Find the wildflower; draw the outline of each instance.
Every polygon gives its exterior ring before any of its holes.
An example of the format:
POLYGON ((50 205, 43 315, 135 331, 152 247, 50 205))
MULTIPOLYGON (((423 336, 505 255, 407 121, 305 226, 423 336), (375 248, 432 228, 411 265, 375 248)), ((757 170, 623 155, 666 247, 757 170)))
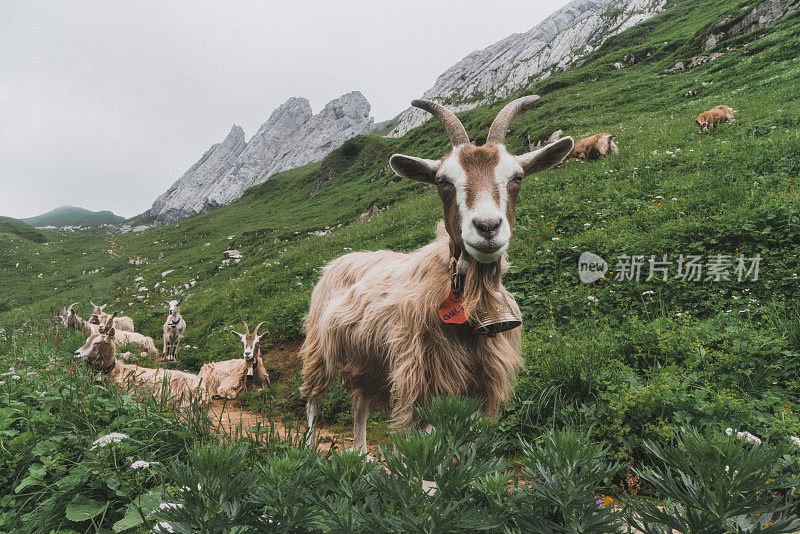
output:
POLYGON ((0 381, 0 386, 4 385, 5 383, 5 381, 0 381))
POLYGON ((591 295, 587 297, 588 299, 589 300, 596 303, 598 302, 598 298, 594 296, 591 295))
POLYGON ((554 237, 553 236, 552 241, 558 241, 559 239, 558 237, 554 237))
POLYGON ((796 446, 800 447, 800 438, 799 438, 795 436, 791 436, 791 438, 790 438, 796 446))
MULTIPOLYGON (((756 444, 761 444, 762 440, 756 436, 746 431, 741 431, 736 433, 736 438, 742 440, 743 440, 747 443, 756 444)), ((731 428, 727 428, 725 433, 729 436, 733 434, 733 430, 731 428)))
POLYGON ((21 378, 21 377, 15 374, 10 377, 15 380, 20 380, 21 378))
POLYGON ((650 290, 649 290, 642 292, 642 296, 650 295, 654 294, 654 291, 650 290))
POLYGON ((127 361, 131 355, 131 352, 129 351, 127 351, 121 355, 123 359, 127 361))
POLYGON ((131 469, 146 469, 150 467, 150 465, 148 462, 141 460, 135 462, 131 465, 131 469))
POLYGON ((588 227, 592 225, 588 222, 583 225, 586 227, 588 227))
POLYGON ((35 371, 31 371, 27 373, 27 377, 34 377, 38 376, 38 373, 35 371))
POLYGON ((603 505, 608 506, 612 505, 614 501, 613 497, 607 496, 602 499, 602 501, 603 505))
POLYGON ((103 436, 94 441, 91 450, 104 447, 112 443, 119 443, 123 440, 129 438, 126 434, 114 432, 104 436, 103 436))

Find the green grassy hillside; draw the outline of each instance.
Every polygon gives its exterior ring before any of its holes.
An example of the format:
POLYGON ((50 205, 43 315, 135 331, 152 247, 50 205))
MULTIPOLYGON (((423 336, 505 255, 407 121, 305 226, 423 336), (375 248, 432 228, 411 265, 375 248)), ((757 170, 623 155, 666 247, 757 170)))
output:
MULTIPOLYGON (((725 55, 689 70, 665 74, 676 63, 701 54, 701 44, 726 16, 730 27, 754 0, 675 0, 659 15, 607 41, 580 66, 533 85, 523 93, 541 94, 541 102, 514 121, 506 145, 515 154, 559 128, 576 138, 602 131, 618 134, 619 155, 597 162, 571 162, 525 180, 520 195, 507 284, 523 309, 526 370, 520 377, 516 397, 504 419, 506 429, 526 431, 564 422, 590 425, 623 455, 635 454, 643 437, 670 438, 685 424, 746 427, 767 435, 799 435, 797 375, 800 370, 800 320, 798 252, 800 241, 800 106, 796 84, 800 69, 800 11, 762 30, 723 41, 710 51, 725 55), (679 280, 657 281, 639 281, 615 280, 618 255, 666 256, 675 261, 679 255, 728 256, 735 267, 739 257, 762 257, 758 280, 679 280), (690 117, 721 103, 738 109, 737 121, 700 135, 690 117), (606 279, 583 285, 576 275, 577 259, 586 250, 600 255, 612 263, 606 279), (613 64, 633 54, 637 61, 617 70, 613 64)), ((79 314, 87 314, 90 299, 132 316, 143 333, 159 337, 166 310, 159 303, 176 294, 187 298, 181 309, 189 325, 180 366, 197 369, 203 362, 233 357, 241 351, 228 332, 241 321, 267 322, 271 342, 302 337, 301 322, 322 264, 350 250, 410 250, 431 240, 442 210, 433 190, 393 176, 387 165, 392 152, 437 158, 448 151, 447 137, 434 120, 398 139, 364 136, 352 139, 318 163, 276 175, 229 206, 172 225, 122 235, 77 235, 42 230, 46 243, 0 229, 0 323, 21 324, 34 317, 52 316, 61 306, 80 300, 79 314), (243 253, 241 263, 224 262, 223 251, 234 248, 243 253), (383 210, 365 223, 357 218, 375 205, 383 210), (317 195, 310 195, 318 181, 330 181, 317 195)), ((505 101, 459 115, 472 138, 482 143, 492 120, 505 101)))
POLYGON ((23 222, 38 227, 46 227, 51 226, 55 227, 78 226, 94 226, 119 224, 126 219, 124 217, 118 216, 107 210, 94 212, 83 208, 71 206, 63 206, 40 215, 22 219, 23 222))
POLYGON ((0 217, 0 234, 7 236, 12 239, 16 237, 31 242, 40 244, 46 242, 47 238, 44 234, 33 227, 19 220, 7 217, 0 217))

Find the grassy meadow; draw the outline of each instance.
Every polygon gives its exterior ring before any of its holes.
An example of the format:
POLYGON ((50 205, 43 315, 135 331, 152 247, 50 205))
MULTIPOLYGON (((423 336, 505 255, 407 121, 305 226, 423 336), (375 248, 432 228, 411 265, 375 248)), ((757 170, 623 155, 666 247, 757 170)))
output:
MULTIPOLYGON (((38 531, 110 529, 144 501, 155 504, 168 489, 173 500, 198 513, 222 513, 225 495, 190 502, 174 490, 195 462, 211 471, 253 461, 262 467, 240 487, 282 487, 275 480, 305 476, 319 484, 323 511, 310 511, 311 492, 273 511, 267 494, 246 502, 293 532, 322 531, 323 517, 349 518, 355 531, 414 531, 402 509, 463 517, 443 530, 457 532, 482 512, 489 532, 512 522, 520 532, 545 516, 556 533, 590 520, 545 487, 530 490, 530 502, 562 503, 526 519, 516 512, 526 504, 492 500, 506 480, 506 463, 526 471, 529 481, 561 471, 538 457, 542 450, 571 450, 567 442, 599 444, 604 470, 574 493, 619 499, 636 493, 654 497, 664 509, 636 509, 639 518, 678 505, 687 511, 686 491, 652 474, 666 466, 719 480, 720 454, 743 454, 741 473, 753 462, 769 467, 739 486, 721 484, 749 502, 794 502, 800 452, 790 438, 800 435, 800 189, 800 56, 800 15, 797 11, 768 27, 724 40, 705 53, 700 48, 709 34, 734 24, 755 0, 673 0, 661 14, 606 41, 580 65, 534 84, 520 94, 540 94, 541 100, 513 122, 506 145, 515 154, 557 129, 576 138, 604 131, 617 135, 618 155, 594 162, 573 161, 523 180, 505 283, 522 307, 525 370, 520 374, 513 401, 491 426, 491 443, 464 480, 470 490, 442 492, 435 504, 401 490, 441 468, 440 476, 461 476, 443 468, 473 427, 466 423, 451 431, 447 451, 430 452, 431 465, 384 480, 376 471, 363 479, 398 499, 361 501, 362 494, 337 495, 336 485, 365 467, 344 456, 330 468, 298 449, 251 436, 236 448, 218 447, 201 410, 175 418, 158 402, 140 404, 130 394, 105 391, 71 363, 71 354, 83 341, 78 334, 59 330, 54 317, 60 308, 79 300, 78 314, 89 315, 89 299, 134 318, 138 330, 159 340, 168 298, 181 297, 188 328, 177 366, 195 371, 205 362, 237 357, 241 349, 229 330, 266 321, 270 344, 302 339, 302 320, 322 265, 351 250, 412 250, 432 240, 442 207, 434 190, 392 175, 388 156, 397 152, 434 159, 443 156, 450 145, 435 119, 397 139, 359 135, 317 163, 275 175, 231 205, 171 225, 125 234, 74 234, 37 228, 0 218, 0 368, 13 367, 20 380, 0 377, 1 530, 35 524, 38 531), (667 279, 647 279, 649 257, 727 257, 731 263, 729 280, 702 272, 699 281, 678 279, 674 263, 667 279), (109 471, 111 459, 89 451, 93 440, 114 430, 131 436, 141 457, 160 471, 109 471), (691 117, 722 103, 738 110, 735 121, 701 135, 691 117), (578 257, 587 251, 607 259, 610 272, 594 283, 582 285, 577 276, 578 257), (618 257, 644 255, 641 280, 620 279, 618 257), (725 428, 751 432, 769 443, 752 449, 725 438, 725 428), (666 73, 677 62, 716 51, 725 55, 692 69, 666 73), (759 273, 739 280, 733 270, 740 258, 761 257, 759 273), (701 467, 680 464, 677 450, 710 463, 701 467), (224 261, 228 248, 242 252, 241 262, 224 261), (363 223, 358 216, 376 206, 381 211, 363 223), (91 507, 91 521, 78 515, 82 504, 91 507), (332 181, 312 197, 315 182, 332 181), (779 482, 772 488, 755 484, 768 478, 779 482), (75 487, 92 503, 76 501, 75 487), (152 444, 155 435, 164 436, 165 446, 152 444), (39 513, 42 500, 54 508, 39 513)), ((295 376, 282 376, 274 391, 247 397, 249 405, 270 415, 303 414, 295 376)), ((481 143, 503 102, 458 114, 472 138, 481 143)), ((347 426, 352 420, 344 390, 333 388, 323 413, 327 421, 347 426)), ((422 436, 392 436, 401 451, 422 455, 434 444, 422 436)), ((600 505, 597 532, 610 532, 617 508, 600 505)), ((271 530, 262 524, 232 531, 271 530)), ((458 405, 440 407, 457 418, 458 405)), ((694 488, 719 496, 718 487, 694 488)), ((144 529, 146 513, 131 527, 144 529)), ((125 448, 125 462, 139 458, 125 448)), ((346 523, 327 530, 348 532, 346 523)), ((753 509, 734 515, 756 517, 753 509)))

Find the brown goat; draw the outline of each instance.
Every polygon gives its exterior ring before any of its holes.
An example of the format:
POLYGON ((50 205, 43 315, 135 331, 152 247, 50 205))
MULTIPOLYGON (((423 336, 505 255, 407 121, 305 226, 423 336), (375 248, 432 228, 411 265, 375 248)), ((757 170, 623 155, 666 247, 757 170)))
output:
POLYGON ((81 348, 75 351, 75 357, 84 359, 91 368, 102 373, 105 382, 120 387, 126 387, 131 383, 137 390, 143 390, 154 396, 159 396, 164 388, 168 388, 170 399, 179 401, 182 406, 188 405, 192 398, 197 398, 202 402, 207 402, 207 394, 205 389, 201 387, 201 380, 197 375, 175 370, 145 368, 125 363, 116 359, 115 327, 113 325, 113 315, 109 320, 101 325, 97 332, 92 333, 81 348))
MULTIPOLYGON (((88 321, 90 324, 99 325, 106 322, 110 314, 104 312, 104 309, 107 305, 98 306, 92 302, 90 302, 93 307, 93 311, 88 321)), ((131 332, 135 331, 133 319, 129 317, 116 317, 114 320, 114 326, 116 330, 121 330, 131 332)))
POLYGON ((698 126, 700 132, 706 132, 710 129, 721 123, 735 120, 734 115, 739 110, 734 110, 727 106, 719 105, 708 111, 701 113, 696 117, 693 118, 698 126))
POLYGON ((79 302, 75 302, 66 308, 62 308, 60 315, 61 322, 63 326, 84 331, 87 335, 91 335, 99 327, 84 320, 75 312, 74 307, 79 302))
POLYGON ((269 333, 258 335, 258 330, 263 323, 259 324, 252 335, 246 323, 244 323, 246 334, 232 332, 233 336, 240 340, 243 345, 243 357, 235 359, 211 363, 203 365, 199 374, 210 396, 231 399, 237 398, 239 392, 249 389, 260 390, 270 385, 269 378, 262 361, 260 349, 261 342, 269 333))
MULTIPOLYGON (((443 123, 454 149, 439 161, 394 154, 389 164, 399 176, 437 186, 445 214, 436 241, 409 254, 386 251, 350 253, 329 263, 312 293, 310 309, 305 321, 306 338, 300 352, 303 363, 301 393, 308 399, 307 410, 310 445, 313 441, 321 397, 338 374, 350 392, 354 418, 354 446, 366 449, 366 419, 371 406, 391 412, 394 426, 422 426, 411 405, 428 404, 433 396, 467 395, 485 398, 483 412, 492 417, 512 394, 512 380, 523 364, 519 354, 520 330, 499 328, 488 336, 479 334, 480 318, 501 313, 519 318, 519 307, 500 279, 508 264, 505 253, 511 239, 516 197, 523 177, 559 164, 574 145, 569 137, 518 157, 509 153, 503 144, 511 119, 539 97, 524 97, 504 106, 492 124, 484 146, 472 145, 461 122, 452 113, 436 103, 418 100, 411 103, 433 114, 443 123), (461 302, 464 314, 456 313, 455 302, 461 302), (449 308, 441 316, 440 306, 449 308)), ((508 328, 521 324, 513 319, 508 328)))
POLYGON ((600 133, 579 140, 575 142, 574 146, 566 159, 573 157, 581 159, 597 159, 618 153, 618 149, 613 140, 616 136, 608 133, 600 133))

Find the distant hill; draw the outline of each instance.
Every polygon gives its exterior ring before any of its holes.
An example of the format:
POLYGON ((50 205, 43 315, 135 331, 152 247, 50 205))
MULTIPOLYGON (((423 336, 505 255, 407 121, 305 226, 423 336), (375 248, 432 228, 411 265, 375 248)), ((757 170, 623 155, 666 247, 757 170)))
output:
POLYGON ((54 227, 97 226, 105 224, 118 224, 126 219, 111 212, 112 211, 104 210, 95 212, 78 207, 70 206, 62 206, 46 213, 33 217, 20 219, 24 222, 36 227, 45 227, 52 226, 54 227))
POLYGON ((37 243, 43 243, 47 241, 47 238, 40 232, 33 227, 19 220, 8 217, 4 217, 0 216, 0 233, 10 234, 37 243))

